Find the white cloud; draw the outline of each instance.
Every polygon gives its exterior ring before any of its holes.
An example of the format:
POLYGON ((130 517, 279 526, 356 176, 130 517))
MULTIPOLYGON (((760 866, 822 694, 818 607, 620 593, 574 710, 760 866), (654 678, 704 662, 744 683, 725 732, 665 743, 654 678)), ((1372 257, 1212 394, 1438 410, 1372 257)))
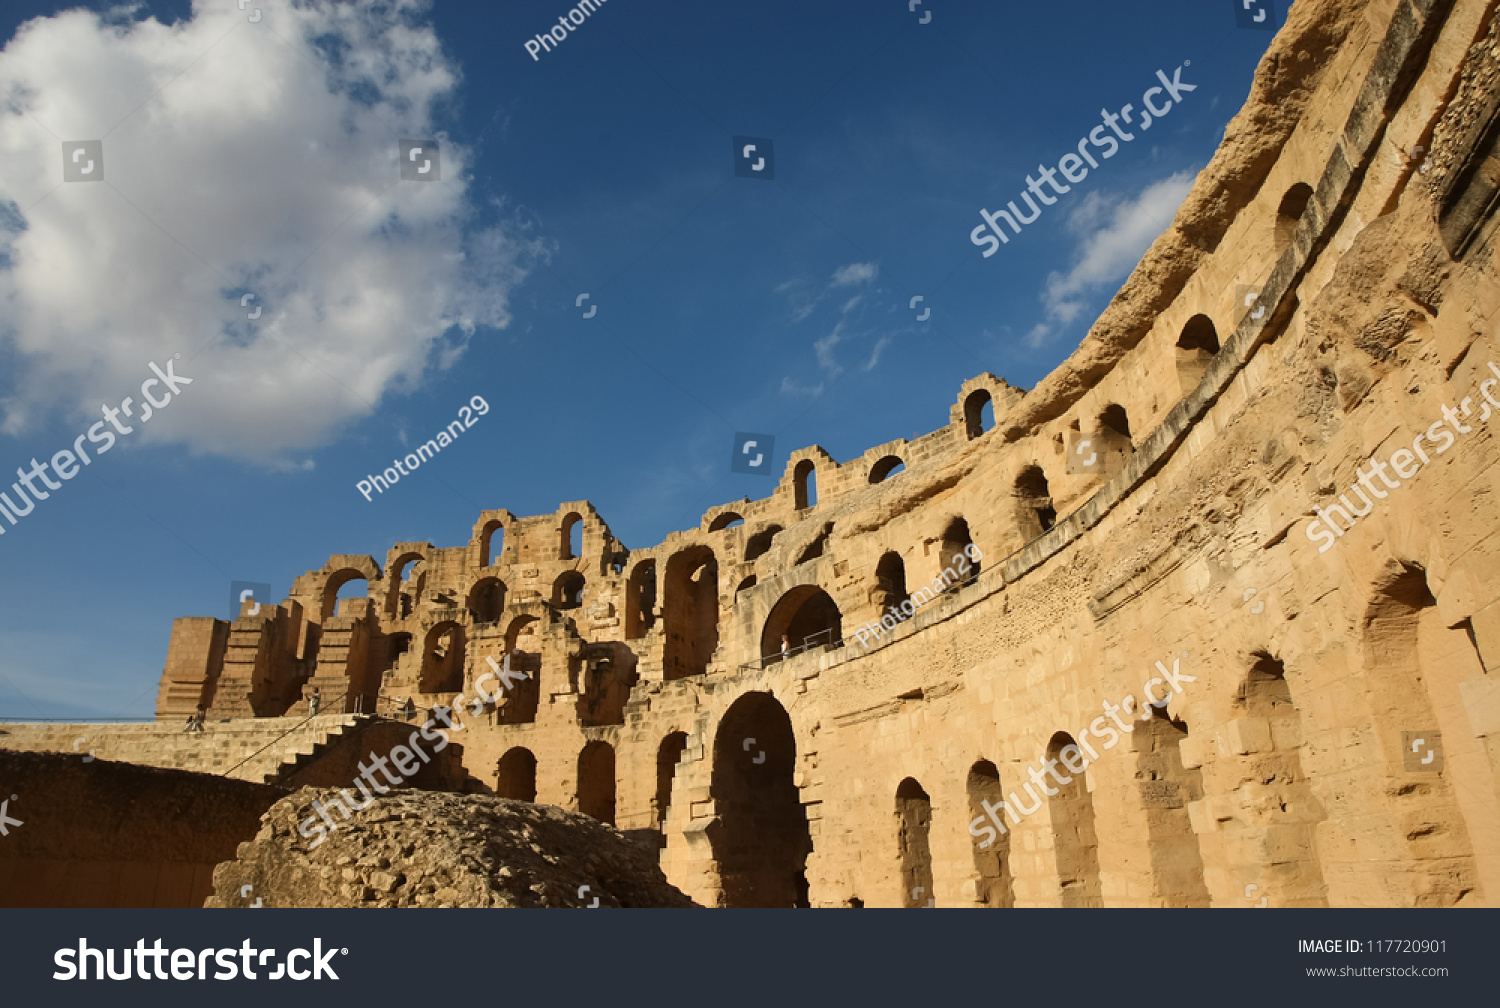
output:
POLYGON ((397 140, 434 138, 431 109, 455 90, 459 75, 422 17, 424 3, 276 5, 255 25, 232 5, 195 0, 192 17, 167 27, 154 20, 107 22, 83 10, 25 23, 0 54, 0 194, 0 339, 17 351, 19 373, 1 406, 4 431, 17 435, 57 408, 82 408, 97 417, 99 402, 118 402, 148 376, 147 363, 182 354, 177 371, 196 379, 179 404, 135 437, 179 441, 193 449, 273 462, 326 442, 391 392, 411 390, 428 367, 448 367, 461 355, 476 326, 508 325, 507 297, 543 246, 476 226, 466 180, 471 152, 442 141, 440 182, 398 182, 397 140), (62 183, 63 141, 102 139, 104 182, 62 183), (239 298, 252 291, 262 316, 250 322, 239 298))
POLYGON ((1046 321, 1035 326, 1026 337, 1028 345, 1038 347, 1055 331, 1056 326, 1072 323, 1088 306, 1088 295, 1127 277, 1154 240, 1169 226, 1176 211, 1192 187, 1196 173, 1185 170, 1147 186, 1135 199, 1114 200, 1091 193, 1069 217, 1069 228, 1080 235, 1079 247, 1073 267, 1065 273, 1053 272, 1049 276, 1041 296, 1046 312, 1046 321))
POLYGON ((873 281, 878 274, 878 264, 873 262, 867 263, 851 263, 836 270, 832 279, 832 286, 836 287, 851 286, 867 282, 873 281))

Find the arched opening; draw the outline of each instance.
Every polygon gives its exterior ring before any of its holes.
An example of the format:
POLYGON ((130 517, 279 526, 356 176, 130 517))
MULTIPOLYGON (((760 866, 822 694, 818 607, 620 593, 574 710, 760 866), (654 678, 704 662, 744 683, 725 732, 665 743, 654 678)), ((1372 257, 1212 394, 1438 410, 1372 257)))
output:
POLYGON ((1123 441, 1125 445, 1133 444, 1127 413, 1123 406, 1116 404, 1111 404, 1104 409, 1097 418, 1097 429, 1101 434, 1110 435, 1123 441))
POLYGON ((891 608, 898 619, 909 617, 914 612, 907 589, 904 561, 896 551, 888 551, 881 556, 875 571, 875 585, 871 592, 871 602, 875 604, 877 612, 877 621, 891 608), (906 608, 902 609, 902 603, 909 603, 906 608))
POLYGON ((942 536, 939 560, 942 570, 940 577, 945 586, 949 587, 971 583, 979 574, 981 553, 974 543, 966 520, 956 516, 950 520, 942 536))
POLYGON ((558 577, 553 585, 552 598, 553 605, 560 609, 578 608, 582 603, 585 586, 585 578, 579 571, 567 571, 558 577))
POLYGON ((770 693, 756 692, 739 697, 725 713, 715 737, 710 791, 717 814, 706 830, 718 872, 721 893, 718 904, 727 907, 808 907, 808 885, 803 868, 812 846, 806 815, 793 779, 796 766, 796 744, 789 715, 770 693))
POLYGON ((351 607, 346 603, 355 599, 364 599, 369 597, 369 582, 362 577, 349 579, 342 585, 337 594, 336 608, 334 615, 342 616, 350 614, 351 607))
MULTIPOLYGON (((677 731, 666 736, 659 745, 656 763, 656 788, 653 804, 657 828, 664 831, 671 802, 672 787, 677 766, 688 743, 687 732, 677 731)), ((662 846, 665 846, 665 835, 663 831, 662 846)))
POLYGON ((579 558, 582 554, 582 516, 575 512, 565 516, 560 527, 559 559, 566 560, 579 558))
POLYGON ((993 402, 990 392, 985 389, 976 389, 965 398, 963 410, 964 414, 966 437, 971 440, 981 435, 993 427, 993 402))
POLYGON ((778 525, 771 525, 747 539, 744 562, 752 562, 769 551, 775 536, 782 531, 782 527, 778 525))
POLYGON ((527 748, 516 747, 508 750, 498 762, 496 792, 499 797, 528 802, 536 802, 536 758, 527 748))
POLYGON ((419 553, 407 553, 396 559, 390 568, 386 610, 391 619, 401 620, 410 616, 415 608, 415 603, 420 600, 422 587, 425 583, 425 574, 423 558, 419 553))
POLYGON ((1184 768, 1178 747, 1188 733, 1185 723, 1169 718, 1164 710, 1151 708, 1151 717, 1142 723, 1138 716, 1130 739, 1137 755, 1135 776, 1147 822, 1148 846, 1152 871, 1154 905, 1165 907, 1208 907, 1211 902, 1204 880, 1204 868, 1198 838, 1192 827, 1187 807, 1202 798, 1201 772, 1184 768))
POLYGON ((1476 840, 1487 853, 1493 852, 1500 827, 1494 795, 1495 779, 1483 739, 1476 738, 1459 683, 1487 678, 1464 629, 1447 627, 1421 568, 1405 564, 1386 572, 1365 615, 1361 645, 1368 702, 1373 711, 1379 748, 1368 756, 1364 776, 1374 785, 1365 797, 1384 826, 1363 857, 1386 862, 1377 881, 1396 906, 1453 906, 1474 904, 1480 893, 1500 890, 1493 855, 1479 862, 1475 856, 1476 840), (1428 770, 1441 756, 1441 770, 1428 770))
POLYGON ((761 655, 766 665, 781 660, 783 655, 783 637, 786 641, 786 655, 790 656, 812 648, 837 644, 842 641, 841 614, 834 600, 818 585, 800 585, 791 589, 780 598, 768 615, 761 636, 761 655))
POLYGON ((820 531, 799 553, 794 562, 794 566, 822 556, 833 529, 833 523, 825 523, 820 531))
POLYGON ((496 673, 487 660, 475 674, 490 672, 502 680, 499 684, 492 680, 485 685, 491 693, 501 689, 501 700, 497 707, 496 724, 534 723, 539 705, 542 642, 539 634, 540 624, 537 617, 526 615, 515 617, 510 623, 505 634, 505 652, 493 657, 502 670, 496 673), (511 674, 508 687, 504 685, 507 657, 511 674))
POLYGON ((1016 519, 1023 542, 1028 542, 1053 528, 1056 523, 1056 513, 1050 493, 1050 486, 1043 470, 1038 466, 1032 465, 1022 469, 1015 482, 1016 519))
POLYGON ((431 628, 425 636, 423 658, 419 681, 419 692, 431 694, 436 693, 457 692, 463 689, 464 663, 464 631, 461 625, 453 621, 444 621, 431 628))
POLYGON ((1050 741, 1047 750, 1048 759, 1058 761, 1058 786, 1054 789, 1057 793, 1048 798, 1061 907, 1102 907, 1093 801, 1082 771, 1073 772, 1072 767, 1084 765, 1086 759, 1072 737, 1060 731, 1050 741))
POLYGON ((817 500, 817 490, 815 465, 811 460, 805 459, 798 462, 794 470, 793 478, 794 486, 794 507, 798 510, 816 506, 817 500))
POLYGON ((340 608, 340 600, 368 596, 368 582, 365 574, 357 569, 347 568, 332 574, 325 584, 320 617, 325 621, 335 616, 340 608))
POLYGON ((483 578, 475 584, 468 595, 466 606, 470 611, 476 623, 491 623, 500 620, 504 608, 506 592, 506 586, 499 578, 483 578))
POLYGON ((595 740, 587 743, 579 753, 577 775, 577 810, 582 814, 590 816, 603 823, 614 825, 616 792, 615 765, 614 749, 606 742, 595 740))
POLYGON ((896 455, 888 455, 877 461, 870 471, 868 482, 872 484, 877 484, 896 474, 905 471, 906 467, 905 462, 896 455))
POLYGON ((585 726, 597 726, 623 724, 625 720, 625 707, 631 689, 638 677, 633 668, 609 657, 589 662, 576 707, 580 723, 585 726))
POLYGON ((654 626, 656 616, 655 612, 657 601, 656 559, 648 559, 636 564, 627 581, 626 598, 625 630, 627 639, 640 639, 654 626))
POLYGON ((1201 381, 1213 358, 1221 349, 1214 324, 1208 316, 1200 313, 1194 316, 1186 323, 1176 344, 1176 363, 1180 389, 1184 396, 1194 390, 1201 381))
POLYGON ((754 586, 757 582, 757 577, 752 574, 742 580, 736 588, 736 594, 754 586))
POLYGON ((493 564, 503 563, 505 534, 504 525, 498 520, 490 520, 484 527, 481 533, 480 550, 480 566, 486 566, 493 564))
POLYGON ((704 673, 718 645, 719 594, 717 559, 708 547, 696 546, 679 552, 668 560, 663 610, 666 636, 664 651, 664 678, 671 680, 704 673))
POLYGON ((740 515, 732 512, 724 512, 719 515, 710 523, 708 531, 712 532, 738 525, 743 525, 744 521, 740 515))
POLYGON ((1300 220, 1304 213, 1309 202, 1314 194, 1314 190, 1308 184, 1299 182, 1289 188, 1278 206, 1274 236, 1275 244, 1278 250, 1283 249, 1291 243, 1300 220))
POLYGON ((1218 807, 1216 831, 1203 839, 1215 838, 1225 872, 1229 900, 1238 901, 1253 884, 1252 896, 1265 897, 1272 907, 1316 907, 1328 905, 1317 847, 1317 824, 1326 817, 1301 766, 1303 719, 1292 698, 1283 663, 1264 653, 1258 657, 1232 700, 1233 733, 1223 735, 1231 752, 1220 756, 1210 747, 1202 772, 1211 781, 1213 794, 1225 796, 1218 807), (1275 850, 1274 859, 1261 853, 1275 850))
POLYGON ((966 789, 968 798, 969 832, 974 837, 975 901, 982 906, 994 908, 1008 908, 1014 905, 1013 880, 1009 872, 1010 833, 1000 806, 1004 799, 997 768, 990 760, 979 760, 971 766, 967 776, 966 789), (1007 832, 999 832, 1002 826, 1007 832))
POLYGON ((903 908, 933 907, 935 903, 929 835, 931 824, 931 800, 917 781, 909 777, 901 781, 896 793, 897 845, 901 871, 903 908))

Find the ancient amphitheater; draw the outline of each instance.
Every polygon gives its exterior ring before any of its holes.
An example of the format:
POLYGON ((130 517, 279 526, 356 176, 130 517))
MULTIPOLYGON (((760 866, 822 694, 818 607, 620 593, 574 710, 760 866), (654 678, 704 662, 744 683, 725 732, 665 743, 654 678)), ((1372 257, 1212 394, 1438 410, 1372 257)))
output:
POLYGON ((590 815, 658 848, 668 880, 704 906, 1487 906, 1500 899, 1500 579, 1496 579, 1500 353, 1494 211, 1500 195, 1500 20, 1484 0, 1299 0, 1257 71, 1249 99, 1181 208, 1074 354, 1030 392, 983 373, 961 385, 947 427, 840 462, 816 446, 795 451, 770 497, 722 504, 654 547, 626 549, 586 500, 535 517, 483 511, 467 544, 395 543, 383 558, 339 554, 297 580, 289 597, 232 621, 186 616, 174 623, 158 704, 160 728, 8 727, 7 748, 58 749, 87 730, 99 756, 289 784, 351 785, 339 738, 381 753, 456 698, 448 766, 428 786, 535 801, 590 815), (209 733, 189 747, 179 726, 200 702, 209 706, 209 733), (368 597, 339 598, 361 579, 368 597), (307 720, 314 688, 324 713, 307 720))

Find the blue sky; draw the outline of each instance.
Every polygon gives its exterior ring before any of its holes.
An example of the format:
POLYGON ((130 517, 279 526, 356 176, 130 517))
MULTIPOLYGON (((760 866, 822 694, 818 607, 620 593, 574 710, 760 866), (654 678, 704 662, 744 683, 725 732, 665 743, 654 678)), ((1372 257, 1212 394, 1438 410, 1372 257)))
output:
POLYGON ((170 360, 195 383, 0 537, 0 717, 151 715, 173 617, 227 614, 230 580, 271 583, 275 600, 335 552, 383 554, 397 540, 462 545, 482 507, 550 514, 562 500, 590 499, 628 547, 650 547, 716 503, 770 493, 772 480, 728 471, 735 431, 775 434, 777 476, 790 449, 819 443, 841 462, 875 444, 941 427, 962 381, 987 370, 1029 389, 1066 357, 1170 216, 1243 102, 1270 33, 1236 28, 1233 0, 1045 5, 776 0, 696 4, 611 0, 538 60, 523 45, 570 10, 565 2, 452 2, 292 8, 283 2, 146 3, 105 23, 76 7, 21 0, 0 11, 0 469, 51 458, 170 360), (1183 64, 1180 80, 1198 87, 987 259, 970 240, 981 210, 1020 200, 1027 173, 1055 164, 1098 124, 1183 64), (436 433, 476 394, 492 408, 435 460, 369 502, 354 486, 436 433), (439 139, 441 181, 396 182, 399 139, 439 139), (103 138, 104 185, 61 182, 65 142, 103 138), (773 139, 775 181, 734 176, 732 136, 773 139), (249 292, 264 313, 252 322, 238 303, 249 292))

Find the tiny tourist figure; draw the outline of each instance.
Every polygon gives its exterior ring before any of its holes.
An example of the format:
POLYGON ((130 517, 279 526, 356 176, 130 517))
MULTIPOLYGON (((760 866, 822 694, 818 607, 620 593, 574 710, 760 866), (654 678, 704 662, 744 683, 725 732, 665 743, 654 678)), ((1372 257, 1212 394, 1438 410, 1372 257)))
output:
POLYGON ((196 709, 195 713, 190 719, 191 726, 190 730, 200 733, 204 732, 204 724, 206 716, 206 709, 203 704, 199 704, 196 709))
POLYGON ((789 642, 788 637, 784 634, 781 638, 781 654, 783 658, 787 657, 789 652, 789 642))
POLYGON ((321 699, 320 687, 315 687, 309 701, 310 715, 315 717, 318 713, 321 699))

